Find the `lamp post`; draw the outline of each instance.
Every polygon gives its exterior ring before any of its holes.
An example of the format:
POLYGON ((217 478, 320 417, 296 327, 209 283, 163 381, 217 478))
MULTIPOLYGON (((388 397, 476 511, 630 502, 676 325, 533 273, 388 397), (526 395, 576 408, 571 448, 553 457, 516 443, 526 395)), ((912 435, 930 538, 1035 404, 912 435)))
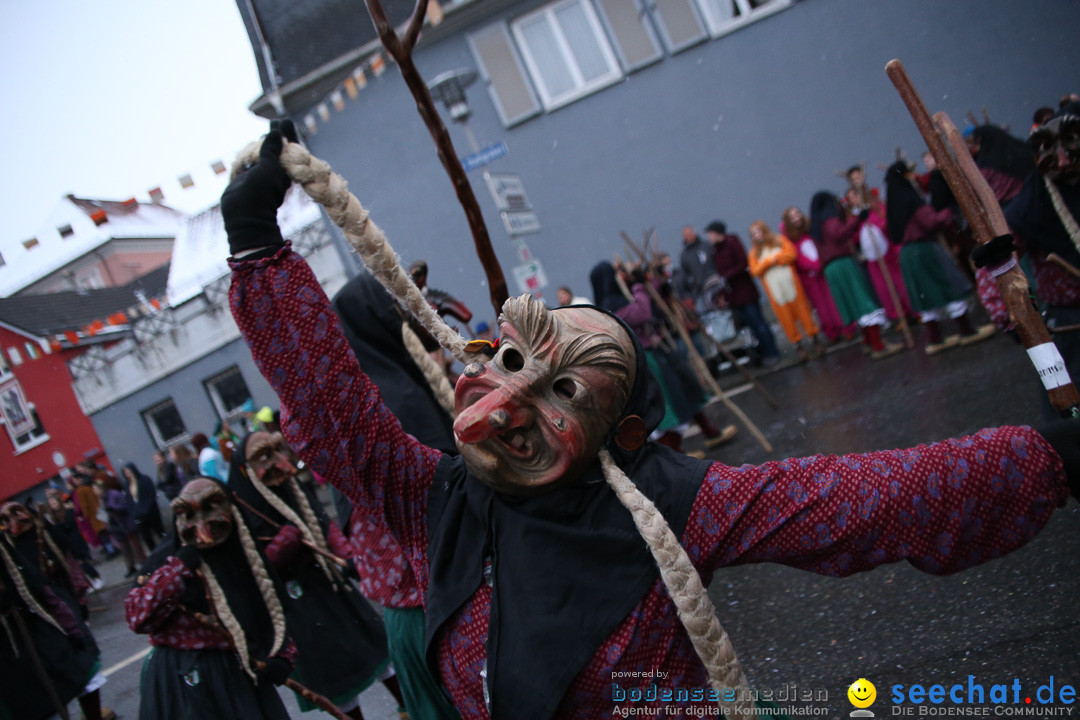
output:
POLYGON ((461 125, 465 133, 472 152, 477 152, 480 148, 468 122, 471 112, 466 100, 465 89, 476 81, 478 75, 476 71, 468 69, 458 69, 441 73, 428 84, 428 88, 433 98, 443 102, 449 116, 452 121, 461 125))

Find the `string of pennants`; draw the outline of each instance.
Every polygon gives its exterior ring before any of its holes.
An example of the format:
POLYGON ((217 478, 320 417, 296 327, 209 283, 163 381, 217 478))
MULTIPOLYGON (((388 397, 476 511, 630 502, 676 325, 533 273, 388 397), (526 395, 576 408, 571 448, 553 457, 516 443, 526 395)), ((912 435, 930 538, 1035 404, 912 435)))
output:
POLYGON ((86 340, 94 337, 110 328, 128 325, 132 320, 153 315, 168 307, 167 297, 163 295, 159 297, 144 299, 140 297, 140 301, 124 310, 117 311, 104 318, 95 319, 77 330, 73 329, 49 337, 45 344, 48 348, 47 352, 57 351, 63 348, 65 340, 69 347, 77 346, 86 340))
MULTIPOLYGON (((310 134, 318 133, 319 124, 328 122, 331 116, 331 108, 339 113, 345 109, 345 98, 355 101, 367 86, 370 77, 380 78, 386 71, 387 63, 394 61, 381 50, 377 50, 351 72, 340 85, 317 105, 315 110, 304 117, 303 124, 310 134)), ((426 18, 429 24, 433 27, 441 23, 444 17, 441 0, 428 0, 426 18)), ((147 190, 150 200, 155 203, 163 203, 166 195, 160 185, 147 190)), ((195 179, 190 172, 176 177, 181 189, 187 190, 195 186, 195 179)), ((226 163, 219 159, 208 164, 214 175, 221 175, 229 169, 226 163)))

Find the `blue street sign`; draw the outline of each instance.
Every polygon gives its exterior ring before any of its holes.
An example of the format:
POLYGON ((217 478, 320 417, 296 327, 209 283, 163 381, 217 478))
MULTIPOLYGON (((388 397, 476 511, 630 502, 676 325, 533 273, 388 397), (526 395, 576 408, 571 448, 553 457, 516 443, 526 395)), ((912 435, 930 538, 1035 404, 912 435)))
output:
POLYGON ((461 158, 461 162, 465 170, 469 171, 487 164, 508 154, 508 148, 505 142, 500 141, 465 157, 461 158))

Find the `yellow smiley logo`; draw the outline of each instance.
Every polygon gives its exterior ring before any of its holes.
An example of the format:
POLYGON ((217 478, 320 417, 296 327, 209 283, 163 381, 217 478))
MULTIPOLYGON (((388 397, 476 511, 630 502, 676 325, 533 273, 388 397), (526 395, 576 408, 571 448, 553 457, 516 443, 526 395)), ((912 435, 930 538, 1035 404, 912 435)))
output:
POLYGON ((864 678, 860 678, 851 685, 848 690, 848 698, 852 705, 858 708, 866 708, 873 704, 876 698, 876 688, 872 683, 864 678))

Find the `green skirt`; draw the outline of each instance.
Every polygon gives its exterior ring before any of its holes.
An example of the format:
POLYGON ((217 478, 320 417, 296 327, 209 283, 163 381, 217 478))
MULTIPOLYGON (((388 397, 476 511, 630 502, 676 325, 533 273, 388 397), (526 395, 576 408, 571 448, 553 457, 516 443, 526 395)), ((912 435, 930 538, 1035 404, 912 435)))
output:
POLYGON ((941 244, 933 240, 925 240, 905 245, 901 248, 900 261, 903 278, 912 306, 919 313, 944 307, 955 301, 964 299, 972 293, 971 285, 941 244))
POLYGON ((864 316, 874 312, 882 307, 864 271, 851 256, 835 258, 827 264, 824 271, 825 277, 831 293, 845 326, 849 325, 864 316))

